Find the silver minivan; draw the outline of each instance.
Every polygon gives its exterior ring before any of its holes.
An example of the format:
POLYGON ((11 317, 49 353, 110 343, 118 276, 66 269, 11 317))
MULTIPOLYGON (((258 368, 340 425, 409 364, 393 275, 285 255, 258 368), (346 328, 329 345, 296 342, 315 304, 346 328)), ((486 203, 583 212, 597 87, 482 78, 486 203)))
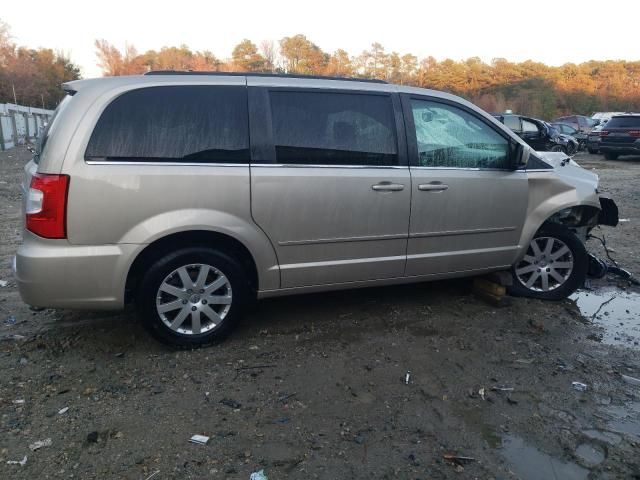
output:
POLYGON ((162 341, 185 347, 209 344, 228 333, 252 298, 442 279, 509 269, 514 277, 510 293, 544 299, 565 298, 583 283, 589 263, 584 244, 588 231, 598 224, 617 224, 616 204, 597 195, 597 176, 584 170, 563 154, 533 152, 521 139, 483 111, 459 97, 440 92, 373 81, 269 75, 152 72, 148 75, 73 81, 63 86, 67 93, 42 138, 34 159, 25 167, 25 231, 14 266, 21 297, 31 306, 85 309, 119 309, 134 300, 146 327, 162 341))

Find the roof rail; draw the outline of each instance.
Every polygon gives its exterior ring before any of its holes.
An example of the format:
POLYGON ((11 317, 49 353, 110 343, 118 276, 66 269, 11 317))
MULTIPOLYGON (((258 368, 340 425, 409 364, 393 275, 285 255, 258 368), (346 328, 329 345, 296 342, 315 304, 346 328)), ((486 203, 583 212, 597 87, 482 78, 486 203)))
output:
POLYGON ((329 80, 354 81, 372 83, 387 84, 388 82, 378 79, 356 78, 348 77, 328 76, 293 74, 260 73, 258 72, 231 72, 209 71, 192 71, 170 70, 147 71, 144 75, 196 75, 219 76, 236 76, 259 77, 292 78, 308 79, 329 80))

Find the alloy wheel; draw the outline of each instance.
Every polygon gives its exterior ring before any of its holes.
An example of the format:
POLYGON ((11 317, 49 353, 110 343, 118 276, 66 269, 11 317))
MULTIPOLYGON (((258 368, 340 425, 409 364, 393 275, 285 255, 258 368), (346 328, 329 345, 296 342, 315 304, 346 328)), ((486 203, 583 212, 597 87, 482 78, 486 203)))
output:
POLYGON ((158 289, 156 297, 156 307, 159 317, 166 326, 177 333, 188 335, 198 335, 209 331, 219 326, 228 314, 232 303, 232 289, 228 278, 218 269, 210 265, 202 264, 190 264, 179 267, 166 276, 158 289))
POLYGON ((562 241, 553 237, 538 237, 533 239, 523 260, 516 266, 515 271, 517 280, 528 289, 536 291, 545 292, 557 289, 569 279, 574 267, 574 260, 570 248, 562 241))

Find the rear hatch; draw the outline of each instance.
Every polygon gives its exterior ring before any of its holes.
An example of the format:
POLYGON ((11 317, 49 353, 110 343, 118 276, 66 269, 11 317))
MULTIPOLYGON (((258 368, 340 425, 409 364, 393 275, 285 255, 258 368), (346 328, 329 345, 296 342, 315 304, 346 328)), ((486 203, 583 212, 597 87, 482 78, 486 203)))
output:
POLYGON ((600 132, 602 145, 620 146, 631 145, 640 140, 640 115, 629 115, 625 116, 617 116, 612 118, 600 132))

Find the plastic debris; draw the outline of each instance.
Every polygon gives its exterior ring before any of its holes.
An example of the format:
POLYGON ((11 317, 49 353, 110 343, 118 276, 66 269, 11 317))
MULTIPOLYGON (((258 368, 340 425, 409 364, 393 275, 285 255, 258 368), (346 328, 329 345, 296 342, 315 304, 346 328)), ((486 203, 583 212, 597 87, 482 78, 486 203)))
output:
POLYGON ((221 404, 229 407, 235 409, 240 409, 242 405, 238 402, 232 399, 225 398, 220 401, 221 404))
POLYGON ((625 382, 631 385, 638 386, 640 386, 640 379, 626 375, 622 374, 621 377, 625 382))
POLYGON ((576 390, 581 392, 585 392, 587 389, 587 385, 583 383, 575 381, 573 382, 572 383, 572 387, 576 390))
POLYGON ((409 371, 407 371, 405 375, 405 383, 407 386, 410 382, 411 372, 409 371))
POLYGON ((456 454, 447 453, 443 455, 443 458, 447 461, 460 465, 461 464, 468 463, 476 461, 476 459, 472 457, 458 455, 456 454))
POLYGON ((25 403, 25 400, 23 399, 16 399, 15 401, 14 399, 12 403, 17 405, 21 405, 25 403))
POLYGON ((8 281, 4 280, 0 280, 0 287, 6 287, 8 285, 8 281))
POLYGON ((260 470, 256 472, 253 472, 250 476, 250 480, 268 480, 268 478, 266 474, 265 475, 264 470, 260 470))
POLYGON ((483 387, 479 389, 478 393, 483 401, 484 400, 486 399, 486 392, 484 387, 483 387))
POLYGON ((69 410, 69 407, 65 407, 61 409, 58 412, 59 415, 61 415, 65 413, 69 410))
POLYGON ((6 462, 9 465, 17 465, 24 466, 27 462, 27 456, 25 455, 22 460, 16 461, 18 460, 10 460, 6 462))
POLYGON ((515 388, 511 387, 498 386, 494 386, 490 388, 492 391, 509 392, 513 392, 515 388))
POLYGON ((11 315, 4 321, 4 324, 8 326, 13 325, 17 324, 17 320, 15 316, 11 315))
POLYGON ((29 445, 29 447, 32 451, 36 451, 37 450, 44 447, 48 447, 52 445, 52 440, 51 438, 47 438, 47 439, 39 441, 34 442, 34 443, 29 445))
POLYGON ((189 440, 189 442, 202 445, 206 445, 208 442, 210 437, 202 435, 193 435, 189 440))

